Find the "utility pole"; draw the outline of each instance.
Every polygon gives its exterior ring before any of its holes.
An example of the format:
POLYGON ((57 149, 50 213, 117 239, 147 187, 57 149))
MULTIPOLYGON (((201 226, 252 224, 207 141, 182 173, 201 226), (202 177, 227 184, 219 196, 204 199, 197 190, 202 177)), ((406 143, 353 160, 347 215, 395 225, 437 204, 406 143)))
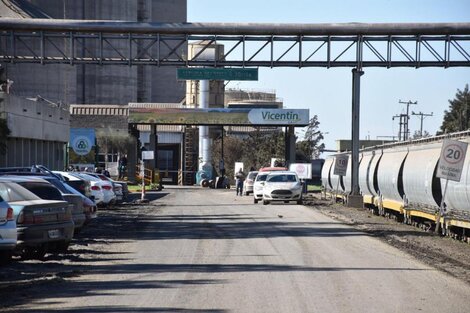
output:
POLYGON ((421 139, 423 136, 423 122, 424 118, 429 116, 433 116, 433 112, 432 112, 429 114, 421 113, 423 112, 416 113, 412 111, 412 115, 420 116, 420 135, 421 139))
POLYGON ((406 115, 404 114, 399 114, 401 115, 396 115, 392 117, 392 120, 395 120, 395 118, 399 118, 399 126, 398 141, 404 141, 405 139, 405 132, 404 128, 405 120, 406 115))
POLYGON ((407 106, 406 115, 404 122, 404 141, 408 140, 409 138, 409 118, 410 120, 409 111, 409 106, 412 105, 417 105, 418 102, 417 101, 413 102, 409 100, 409 101, 406 102, 399 100, 399 103, 408 105, 407 106))

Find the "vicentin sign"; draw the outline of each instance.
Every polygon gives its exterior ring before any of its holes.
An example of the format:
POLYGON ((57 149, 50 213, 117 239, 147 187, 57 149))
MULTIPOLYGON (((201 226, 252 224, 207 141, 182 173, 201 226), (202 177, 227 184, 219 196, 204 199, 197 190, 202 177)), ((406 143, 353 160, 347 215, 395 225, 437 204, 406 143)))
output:
POLYGON ((248 114, 248 119, 252 124, 281 125, 291 124, 292 125, 303 125, 308 124, 309 118, 309 110, 305 109, 291 109, 293 110, 285 109, 252 109, 248 114))

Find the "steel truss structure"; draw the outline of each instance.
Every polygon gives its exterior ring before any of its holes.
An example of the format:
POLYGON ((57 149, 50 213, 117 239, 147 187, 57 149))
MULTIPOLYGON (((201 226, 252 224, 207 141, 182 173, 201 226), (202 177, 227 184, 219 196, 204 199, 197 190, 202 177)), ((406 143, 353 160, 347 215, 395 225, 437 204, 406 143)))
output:
POLYGON ((470 66, 470 23, 450 24, 229 24, 173 24, 100 21, 34 20, 0 19, 0 62, 21 63, 62 64, 131 65, 232 67, 352 67, 359 69, 366 67, 444 67, 461 67, 470 66), (217 59, 206 56, 214 44, 224 44, 225 54, 217 59), (192 57, 188 59, 187 44, 196 43, 202 48, 192 57))

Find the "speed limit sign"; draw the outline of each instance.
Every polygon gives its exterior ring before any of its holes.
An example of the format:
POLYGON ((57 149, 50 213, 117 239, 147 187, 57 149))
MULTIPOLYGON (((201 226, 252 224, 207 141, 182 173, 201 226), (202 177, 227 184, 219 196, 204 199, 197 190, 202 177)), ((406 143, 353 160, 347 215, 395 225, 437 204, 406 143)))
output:
POLYGON ((443 143, 440 157, 438 165, 437 177, 446 179, 454 181, 460 181, 462 171, 466 155, 468 143, 449 139, 445 139, 443 143))
POLYGON ((334 175, 345 176, 346 176, 347 168, 349 157, 350 156, 345 154, 343 155, 337 155, 335 159, 334 174, 334 175))

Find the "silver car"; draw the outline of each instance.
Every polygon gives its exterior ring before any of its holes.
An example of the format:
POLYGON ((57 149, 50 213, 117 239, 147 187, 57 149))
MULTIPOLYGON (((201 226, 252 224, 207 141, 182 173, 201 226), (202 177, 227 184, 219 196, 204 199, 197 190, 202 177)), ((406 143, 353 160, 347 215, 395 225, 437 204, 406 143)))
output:
POLYGON ((244 194, 248 196, 251 193, 253 193, 253 190, 254 182, 258 173, 258 171, 250 171, 248 174, 244 183, 244 194))
POLYGON ((46 252, 64 252, 67 248, 73 237, 74 227, 71 210, 66 201, 44 200, 41 199, 31 192, 16 183, 9 182, 2 178, 0 181, 0 196, 7 201, 13 210, 17 228, 17 244, 14 252, 19 254, 25 259, 41 259, 46 252))
POLYGON ((6 263, 10 260, 17 243, 17 235, 16 222, 14 216, 14 211, 6 201, 0 196, 0 264, 6 263))

